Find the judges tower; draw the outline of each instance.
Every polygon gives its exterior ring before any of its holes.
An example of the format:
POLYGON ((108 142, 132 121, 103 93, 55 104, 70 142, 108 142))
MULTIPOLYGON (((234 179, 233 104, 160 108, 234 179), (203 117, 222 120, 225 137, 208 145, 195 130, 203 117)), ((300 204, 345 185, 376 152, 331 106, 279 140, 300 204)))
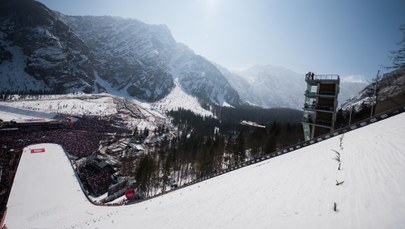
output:
POLYGON ((305 140, 309 140, 316 137, 333 131, 336 118, 336 111, 338 103, 337 100, 339 91, 340 75, 316 75, 310 72, 306 74, 305 80, 307 84, 307 88, 305 92, 305 99, 303 111, 303 118, 302 122, 304 131, 305 140))

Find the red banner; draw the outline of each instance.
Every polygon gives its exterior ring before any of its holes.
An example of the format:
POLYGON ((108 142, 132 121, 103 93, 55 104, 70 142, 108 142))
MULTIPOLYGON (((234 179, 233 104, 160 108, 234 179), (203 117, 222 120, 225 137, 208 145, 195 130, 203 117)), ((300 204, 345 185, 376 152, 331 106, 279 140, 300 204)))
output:
POLYGON ((37 149, 31 149, 31 153, 44 153, 45 152, 45 148, 41 148, 37 149))
POLYGON ((128 188, 126 192, 125 191, 125 195, 128 200, 132 200, 135 196, 135 190, 132 188, 128 188))

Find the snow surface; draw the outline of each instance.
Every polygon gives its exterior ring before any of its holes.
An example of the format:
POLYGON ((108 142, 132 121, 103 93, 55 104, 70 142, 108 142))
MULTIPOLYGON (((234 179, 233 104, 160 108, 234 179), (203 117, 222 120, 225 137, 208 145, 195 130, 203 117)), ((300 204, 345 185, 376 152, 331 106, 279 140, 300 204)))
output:
POLYGON ((50 144, 35 145, 26 148, 21 159, 10 195, 5 223, 10 228, 128 228, 136 226, 138 228, 402 228, 405 224, 405 144, 405 113, 393 117, 344 134, 272 159, 246 167, 147 201, 129 206, 107 207, 94 206, 89 203, 80 189, 77 179, 61 147, 50 144), (29 153, 32 148, 45 148, 46 152, 35 154, 29 153), (340 154, 341 170, 338 171, 337 152, 340 154), (345 182, 341 185, 337 186, 335 181, 345 182), (333 209, 336 202, 337 213, 333 209))
POLYGON ((39 100, 35 99, 31 100, 28 100, 0 102, 0 105, 34 111, 42 111, 52 113, 60 113, 72 115, 98 115, 107 116, 116 113, 116 106, 113 102, 113 98, 110 96, 101 96, 88 95, 82 94, 84 95, 50 95, 43 98, 39 100))
POLYGON ((176 78, 175 82, 175 86, 169 94, 164 98, 163 99, 152 104, 152 106, 164 112, 166 111, 177 110, 180 108, 191 111, 202 116, 213 116, 213 113, 202 108, 199 102, 198 103, 198 99, 184 92, 182 88, 176 78))
POLYGON ((100 93, 101 91, 96 86, 97 84, 104 88, 109 94, 115 95, 120 97, 129 98, 127 99, 133 98, 128 94, 127 89, 130 85, 125 86, 124 88, 119 90, 115 88, 107 81, 101 78, 97 71, 94 71, 95 78, 94 85, 94 92, 96 93, 100 93))
POLYGON ((22 109, 10 107, 2 105, 0 105, 0 119, 7 122, 12 120, 16 120, 17 121, 22 119, 41 118, 50 118, 54 117, 54 114, 33 111, 22 109))
POLYGON ((222 105, 222 107, 227 107, 234 108, 234 107, 225 101, 224 101, 222 105))

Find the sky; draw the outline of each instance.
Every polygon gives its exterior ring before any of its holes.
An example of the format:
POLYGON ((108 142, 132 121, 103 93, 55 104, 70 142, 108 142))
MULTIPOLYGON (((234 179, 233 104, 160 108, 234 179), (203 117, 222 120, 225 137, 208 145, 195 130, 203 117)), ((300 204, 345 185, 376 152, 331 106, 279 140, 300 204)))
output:
POLYGON ((241 70, 257 64, 269 64, 288 68, 299 73, 314 72, 318 74, 335 74, 370 79, 376 76, 378 70, 386 72, 385 67, 391 65, 390 52, 398 49, 403 35, 399 28, 401 24, 405 24, 405 1, 401 0, 338 0, 183 0, 82 0, 38 0, 52 9, 68 15, 107 15, 138 19, 149 24, 164 24, 168 26, 176 40, 187 45, 198 54, 231 70, 241 70))

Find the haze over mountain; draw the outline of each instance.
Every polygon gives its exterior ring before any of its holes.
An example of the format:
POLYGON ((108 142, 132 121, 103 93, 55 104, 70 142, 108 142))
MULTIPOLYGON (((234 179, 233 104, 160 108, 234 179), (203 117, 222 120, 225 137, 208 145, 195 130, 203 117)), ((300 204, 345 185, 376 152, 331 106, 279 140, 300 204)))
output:
MULTIPOLYGON (((271 65, 256 65, 252 67, 241 71, 231 72, 222 67, 218 67, 231 84, 237 91, 243 100, 251 104, 265 108, 274 107, 286 107, 298 109, 301 109, 303 104, 303 95, 306 87, 306 83, 304 79, 304 75, 285 68, 271 65)), ((364 81, 356 78, 341 78, 339 98, 338 98, 339 102, 343 102, 356 95, 356 93, 364 88, 368 84, 364 81)))

